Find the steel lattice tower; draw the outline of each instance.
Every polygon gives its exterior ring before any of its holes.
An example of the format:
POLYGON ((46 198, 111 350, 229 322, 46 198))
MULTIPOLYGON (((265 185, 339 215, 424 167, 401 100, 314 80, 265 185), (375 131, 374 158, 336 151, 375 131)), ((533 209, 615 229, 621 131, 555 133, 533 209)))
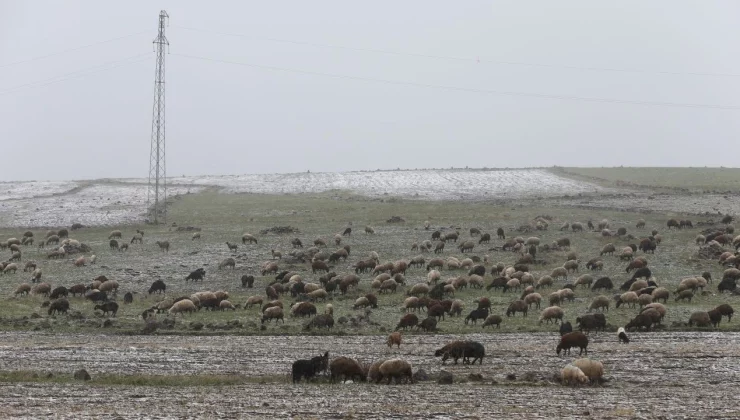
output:
POLYGON ((149 211, 149 220, 155 224, 159 223, 159 218, 162 217, 166 225, 166 205, 167 195, 165 153, 165 50, 169 43, 165 35, 165 21, 169 19, 167 12, 162 10, 159 15, 158 34, 153 42, 156 52, 155 79, 151 139, 150 162, 147 202, 149 211))

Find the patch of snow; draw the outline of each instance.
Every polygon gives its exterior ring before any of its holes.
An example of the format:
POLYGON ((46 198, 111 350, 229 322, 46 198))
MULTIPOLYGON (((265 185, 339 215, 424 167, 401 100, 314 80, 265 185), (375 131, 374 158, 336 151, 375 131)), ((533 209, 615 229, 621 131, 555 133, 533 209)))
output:
POLYGON ((79 186, 77 183, 68 181, 33 181, 29 182, 0 182, 0 201, 18 199, 46 196, 63 193, 71 190, 79 186))

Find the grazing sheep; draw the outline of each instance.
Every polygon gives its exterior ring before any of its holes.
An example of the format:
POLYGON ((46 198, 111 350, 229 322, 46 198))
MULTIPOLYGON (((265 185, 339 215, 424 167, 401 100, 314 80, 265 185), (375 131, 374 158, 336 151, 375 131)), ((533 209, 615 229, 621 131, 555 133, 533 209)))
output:
POLYGON ((421 321, 417 326, 417 330, 422 330, 426 332, 433 332, 437 330, 436 325, 437 327, 437 319, 433 317, 430 316, 421 321))
POLYGON ((77 267, 82 267, 86 265, 86 261, 85 257, 79 257, 74 261, 74 265, 77 267))
POLYGON ((483 323, 482 328, 484 328, 487 326, 491 325, 491 326, 495 325, 496 327, 500 329, 500 324, 502 323, 503 319, 501 316, 497 315, 489 315, 485 320, 483 323))
POLYGON ((230 301, 226 300, 222 300, 219 304, 219 309, 222 311, 229 309, 234 311, 237 309, 236 308, 230 301))
POLYGON ((69 303, 67 299, 62 298, 54 301, 49 305, 48 314, 50 316, 56 313, 58 314, 67 313, 69 309, 69 303))
POLYGON ((119 284, 117 281, 113 280, 108 280, 100 285, 98 289, 101 292, 107 293, 110 292, 117 293, 118 287, 119 289, 119 284))
POLYGON ((252 235, 248 233, 244 233, 242 236, 242 241, 243 245, 250 243, 257 244, 258 242, 256 238, 252 235))
POLYGON ((473 364, 478 360, 480 365, 485 355, 485 348, 481 343, 473 341, 454 341, 435 351, 435 357, 442 357, 442 364, 444 365, 449 358, 454 358, 454 364, 457 364, 459 359, 463 358, 463 364, 473 364), (471 356, 474 360, 470 360, 471 356))
POLYGON ((597 310, 608 311, 610 304, 610 299, 604 295, 600 295, 595 297, 589 307, 588 311, 597 310))
POLYGON ((611 255, 613 255, 616 250, 615 246, 611 243, 607 243, 609 244, 604 245, 600 253, 600 257, 606 254, 611 255))
POLYGON ((401 318, 398 324, 395 328, 397 330, 401 329, 406 330, 407 328, 416 326, 419 322, 418 317, 414 314, 407 314, 402 317, 401 318))
POLYGON ((564 267, 558 267, 554 269, 553 269, 550 275, 553 279, 559 279, 561 278, 567 280, 567 274, 568 270, 564 267))
POLYGON ((497 229, 497 235, 499 239, 506 239, 504 229, 500 227, 498 228, 497 229))
POLYGON ((547 275, 542 277, 538 280, 536 287, 535 285, 536 290, 537 289, 544 287, 548 287, 552 286, 554 282, 552 277, 547 275))
POLYGON ((133 295, 131 292, 127 292, 124 296, 124 304, 129 304, 133 303, 133 295))
POLYGON ((566 334, 573 332, 572 324, 568 321, 564 322, 561 322, 561 324, 559 328, 559 332, 561 337, 565 335, 566 334))
POLYGON ((601 383, 604 373, 604 367, 602 363, 598 361, 591 360, 586 358, 582 358, 574 361, 572 364, 578 368, 587 376, 591 383, 601 383))
POLYGON ((574 283, 575 286, 581 285, 588 289, 592 287, 591 286, 593 282, 593 278, 590 274, 585 274, 579 277, 578 277, 574 283))
POLYGON ((96 305, 95 304, 94 310, 100 310, 102 311, 104 316, 105 316, 109 313, 111 313, 115 317, 117 313, 119 306, 116 302, 109 301, 111 302, 106 302, 102 304, 96 305))
POLYGON ((330 380, 333 384, 337 378, 341 378, 343 382, 347 380, 366 382, 366 375, 365 371, 359 363, 352 359, 343 356, 335 359, 329 364, 330 376, 330 380))
POLYGON ((686 301, 687 299, 689 303, 690 303, 695 293, 691 290, 684 290, 677 294, 675 298, 675 302, 677 302, 680 300, 686 301))
POLYGON ((400 359, 391 359, 382 363, 379 367, 379 376, 376 382, 377 384, 383 379, 387 379, 387 384, 390 384, 392 379, 398 384, 404 379, 413 384, 412 367, 407 361, 400 359))
POLYGON ((138 243, 143 243, 143 235, 136 233, 132 238, 130 242, 131 244, 138 243))
POLYGON ((722 316, 727 316, 728 318, 728 322, 730 322, 731 318, 734 313, 734 309, 728 304, 721 304, 714 309, 719 312, 722 316))
POLYGON ((583 353, 588 354, 587 346, 589 341, 587 336, 581 332, 572 332, 566 334, 562 336, 560 341, 556 348, 556 352, 559 356, 562 350, 566 354, 570 354, 570 349, 573 347, 579 347, 579 356, 583 353))
POLYGON ((617 333, 619 341, 624 344, 628 344, 630 340, 626 334, 625 329, 624 327, 619 327, 617 333))
POLYGON ((564 262, 563 268, 565 268, 567 272, 577 272, 579 267, 579 262, 576 260, 570 260, 565 263, 564 262))
POLYGON ((529 308, 533 304, 535 304, 535 309, 540 309, 541 302, 542 298, 540 294, 538 293, 533 293, 529 294, 524 297, 524 301, 527 305, 529 308))
POLYGON ((284 323, 284 316, 282 307, 273 306, 273 307, 268 308, 264 311, 261 320, 262 325, 267 321, 275 320, 275 324, 279 320, 284 323))
POLYGON ((710 326, 711 322, 710 315, 706 312, 698 311, 691 314, 688 324, 691 328, 695 323, 697 327, 705 327, 710 326))
POLYGON ((196 232, 192 234, 191 240, 197 240, 201 239, 201 234, 200 232, 196 232))
POLYGON ((562 369, 561 374, 561 379, 564 384, 569 385, 586 384, 589 380, 582 370, 572 364, 568 364, 562 369))
POLYGON ((615 297, 616 303, 616 307, 619 308, 623 304, 633 308, 636 306, 639 300, 638 296, 636 292, 626 292, 625 294, 619 295, 615 297))
POLYGON ((69 292, 68 291, 64 286, 59 286, 55 288, 54 288, 51 293, 49 297, 51 299, 57 299, 61 297, 67 297, 69 292))
POLYGON ((489 313, 488 308, 483 308, 485 309, 476 309, 470 312, 468 316, 465 319, 465 324, 467 325, 469 320, 470 321, 474 324, 476 324, 478 319, 484 320, 488 317, 489 313))
POLYGON ((518 300, 511 303, 508 307, 506 313, 507 317, 511 316, 515 316, 516 312, 522 312, 524 317, 528 316, 527 315, 528 309, 528 305, 522 300, 518 300))
MULTIPOLYGON (((115 230, 111 232, 108 238, 109 239, 115 239, 113 238, 121 239, 122 237, 122 232, 119 230, 115 230)), ((48 239, 47 242, 48 244, 48 239)))
POLYGON ((30 293, 31 289, 31 285, 25 283, 18 286, 15 291, 14 296, 23 295, 27 295, 30 293))
POLYGON ((31 278, 32 276, 32 282, 38 282, 41 280, 42 274, 42 269, 40 268, 36 268, 32 273, 31 278))
POLYGON ((18 266, 16 263, 12 263, 7 265, 6 265, 4 269, 3 270, 3 274, 7 274, 11 272, 16 273, 18 268, 18 266))
POLYGON ((375 232, 374 228, 366 225, 364 230, 366 234, 375 234, 375 232))
POLYGON ((551 306, 543 310, 539 319, 539 325, 544 321, 548 323, 552 322, 557 323, 558 321, 562 322, 562 319, 564 315, 564 311, 560 307, 556 306, 551 306))
POLYGON ((185 279, 185 281, 191 280, 195 281, 200 280, 202 281, 206 274, 205 269, 201 267, 191 272, 185 279))
POLYGON ((235 266, 236 262, 234 258, 230 257, 228 257, 220 262, 218 266, 219 269, 223 269, 229 267, 230 267, 235 270, 235 266))

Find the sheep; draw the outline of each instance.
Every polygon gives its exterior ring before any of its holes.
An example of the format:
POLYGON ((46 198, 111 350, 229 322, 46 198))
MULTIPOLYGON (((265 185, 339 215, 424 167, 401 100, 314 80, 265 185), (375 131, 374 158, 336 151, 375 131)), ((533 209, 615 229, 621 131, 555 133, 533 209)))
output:
POLYGON ((687 290, 695 291, 698 287, 699 283, 697 279, 695 278, 686 278, 681 281, 676 292, 677 293, 687 290))
POLYGON ((534 304, 536 309, 540 309, 540 306, 542 298, 540 294, 538 293, 533 293, 529 294, 524 297, 524 301, 527 305, 529 308, 533 304, 534 304))
POLYGON ((117 313, 119 306, 116 302, 115 302, 109 301, 111 302, 106 302, 102 304, 96 305, 95 304, 94 310, 100 310, 102 311, 104 316, 111 312, 114 317, 115 317, 117 313))
POLYGON ((583 353, 588 354, 587 346, 589 341, 587 336, 581 332, 571 332, 562 336, 560 341, 556 348, 556 352, 559 356, 562 350, 565 354, 569 354, 572 347, 579 347, 579 356, 583 353))
MULTIPOLYGON (((109 239, 115 239, 113 238, 121 239, 122 237, 122 232, 119 230, 115 230, 111 232, 108 238, 109 239)), ((48 239, 47 242, 48 244, 48 239)))
POLYGON ((418 283, 411 287, 412 288, 407 291, 407 296, 417 296, 426 295, 429 293, 430 289, 428 285, 424 283, 418 283))
POLYGON ((369 226, 365 226, 364 230, 366 234, 375 234, 375 229, 373 227, 369 226))
POLYGON ((86 265, 86 261, 85 257, 79 257, 74 261, 74 265, 77 267, 82 267, 86 265))
POLYGON ((257 244, 258 242, 256 238, 251 234, 248 233, 244 233, 241 238, 243 246, 244 244, 250 243, 257 244))
POLYGON ((483 323, 482 328, 486 328, 485 327, 490 325, 491 326, 495 325, 496 327, 500 329, 500 324, 502 323, 503 319, 501 316, 497 315, 489 315, 485 320, 483 323))
POLYGON ((648 282, 645 280, 641 280, 637 281, 634 281, 629 287, 628 291, 634 291, 636 292, 643 289, 648 287, 648 282))
POLYGON ((444 365, 447 359, 452 358, 454 359, 454 364, 457 364, 459 359, 463 358, 463 364, 473 364, 478 360, 480 365, 485 355, 485 348, 481 343, 473 341, 454 341, 435 351, 435 357, 442 357, 442 364, 444 365), (474 360, 470 360, 471 356, 474 360))
POLYGON ((548 323, 552 322, 557 323, 558 321, 562 322, 562 319, 564 315, 564 311, 559 307, 555 306, 551 306, 543 310, 539 319, 539 325, 544 321, 548 323))
POLYGON ((548 287, 553 285, 553 279, 551 276, 545 275, 547 276, 542 276, 538 281, 536 287, 535 285, 536 289, 538 289, 544 287, 548 287))
POLYGON ((30 272, 34 271, 37 267, 37 263, 34 261, 27 261, 24 266, 23 272, 30 272))
POLYGON ((300 382, 301 378, 305 378, 307 382, 317 374, 320 372, 325 371, 328 367, 328 362, 329 354, 327 350, 323 356, 317 356, 307 360, 296 360, 292 366, 292 379, 293 383, 300 382))
POLYGON ((698 311, 691 314, 688 324, 691 328, 695 323, 698 327, 706 327, 711 324, 711 320, 708 312, 698 311))
POLYGON ((470 312, 466 318, 465 319, 465 324, 467 325, 469 320, 470 321, 474 324, 476 324, 478 319, 484 320, 488 317, 489 313, 488 309, 486 308, 484 309, 476 309, 470 312))
POLYGON ((518 300, 511 303, 508 307, 506 313, 507 318, 512 315, 515 316, 517 312, 522 312, 524 317, 528 316, 527 315, 528 309, 528 305, 522 300, 518 300))
POLYGON ((25 283, 18 286, 15 291, 14 296, 23 295, 27 295, 30 293, 31 289, 31 285, 25 283))
POLYGON ((168 310, 168 313, 174 316, 178 315, 176 314, 192 313, 196 312, 197 308, 191 299, 183 299, 171 305, 168 310))
POLYGON ((677 294, 675 298, 675 302, 677 302, 680 300, 684 300, 682 301, 688 300, 689 304, 690 303, 694 295, 693 291, 689 290, 684 290, 677 294))
POLYGON ((159 246, 160 250, 165 252, 169 252, 169 249, 170 245, 169 241, 155 241, 155 243, 159 246))
POLYGON ((419 322, 418 317, 414 314, 406 314, 401 318, 399 322, 395 328, 397 330, 401 329, 406 330, 407 328, 416 326, 419 322))
POLYGON ((313 301, 320 301, 318 300, 324 301, 328 298, 328 294, 327 290, 323 289, 318 289, 307 294, 308 297, 313 301))
POLYGON ((408 382, 413 383, 414 381, 412 375, 412 367, 407 361, 400 359, 391 359, 382 363, 379 367, 379 376, 376 382, 377 384, 383 379, 387 379, 387 384, 390 384, 391 380, 395 380, 395 383, 400 383, 401 380, 405 378, 408 382))
POLYGON ((604 295, 600 295, 595 297, 589 307, 588 311, 596 310, 609 311, 610 299, 604 295))
POLYGON ((579 262, 576 260, 570 260, 566 262, 565 262, 563 266, 563 268, 565 268, 567 272, 577 272, 579 267, 579 262))
POLYGON ((357 380, 362 382, 366 382, 366 375, 365 371, 359 363, 352 359, 343 356, 335 359, 329 364, 330 376, 330 382, 334 383, 336 379, 341 378, 343 382, 349 379, 354 381, 357 380))
POLYGON ((562 278, 566 280, 567 280, 567 276, 568 270, 564 267, 558 267, 554 269, 553 269, 550 275, 553 279, 558 279, 562 278))
POLYGON ((390 349, 393 345, 397 345, 397 348, 401 349, 400 348, 402 337, 400 332, 397 331, 390 334, 387 339, 387 344, 390 349))
POLYGON ((206 274, 205 269, 201 267, 191 272, 185 279, 185 281, 191 280, 195 281, 200 280, 202 281, 206 274))
POLYGON ((236 307, 228 300, 221 300, 223 301, 219 302, 219 309, 222 311, 229 309, 235 311, 236 309, 236 307))
POLYGON ((32 282, 37 282, 41 280, 42 274, 42 270, 41 268, 37 268, 31 273, 32 282))
POLYGON ((69 293, 67 289, 63 286, 59 286, 55 288, 54 288, 51 293, 49 297, 51 299, 57 299, 61 297, 67 297, 69 293))
POLYGON ((734 309, 728 304, 722 304, 714 308, 723 316, 727 316, 728 318, 728 322, 730 322, 731 318, 734 313, 734 309))
POLYGON ((275 320, 275 324, 279 320, 284 323, 283 307, 274 306, 269 308, 263 311, 263 315, 261 319, 261 324, 263 324, 267 321, 275 320))
POLYGON ((581 285, 588 289, 590 289, 593 282, 593 278, 590 274, 585 274, 579 277, 578 277, 574 283, 575 286, 581 285))
POLYGON ((588 383, 589 379, 582 370, 572 364, 568 364, 562 369, 561 374, 561 379, 564 384, 568 385, 579 384, 583 384, 588 383))
POLYGON ((506 292, 510 289, 519 291, 518 290, 520 289, 520 285, 521 283, 519 279, 514 278, 506 282, 503 288, 503 291, 506 292))
POLYGON ((108 293, 106 292, 111 292, 116 293, 119 287, 119 283, 117 281, 113 280, 108 280, 100 285, 98 289, 101 292, 108 293))
POLYGON ((600 330, 598 329, 604 330, 606 326, 606 320, 605 316, 601 313, 597 313, 595 314, 587 314, 576 318, 576 322, 582 332, 583 331, 600 330))
POLYGON ((221 261, 218 265, 218 270, 230 267, 235 270, 235 266, 236 262, 234 258, 230 257, 228 257, 221 261))
POLYGON ((5 266, 5 268, 3 270, 3 274, 7 274, 11 272, 16 273, 18 266, 16 263, 12 263, 5 266))
POLYGON ((602 363, 598 361, 591 360, 587 358, 580 358, 571 363, 578 368, 587 376, 591 383, 600 383, 604 374, 604 367, 602 363))
POLYGON ((54 301, 49 305, 48 313, 49 317, 55 313, 59 314, 64 313, 66 314, 69 308, 69 303, 67 299, 62 298, 54 301))
POLYGON ((619 295, 615 297, 616 303, 616 307, 619 308, 623 304, 627 305, 634 308, 639 300, 637 293, 633 292, 626 292, 626 293, 619 295))

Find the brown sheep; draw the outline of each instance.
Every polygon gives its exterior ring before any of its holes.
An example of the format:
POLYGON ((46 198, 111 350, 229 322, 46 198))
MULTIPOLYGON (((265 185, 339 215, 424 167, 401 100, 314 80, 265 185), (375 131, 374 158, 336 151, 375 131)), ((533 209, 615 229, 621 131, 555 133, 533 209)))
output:
POLYGON ((553 269, 550 275, 553 279, 559 279, 561 278, 567 280, 567 276, 568 270, 564 267, 558 267, 554 269, 553 269))
POLYGON ((710 315, 706 312, 699 311, 692 313, 688 322, 689 327, 695 324, 699 327, 705 327, 710 326, 711 322, 710 315))
POLYGON ((563 266, 563 268, 565 268, 567 272, 577 272, 579 267, 579 262, 576 260, 570 260, 566 262, 565 262, 563 266))
POLYGON ((48 296, 51 291, 51 286, 47 283, 44 282, 37 285, 32 289, 32 293, 41 295, 48 296))
POLYGON ((604 367, 602 363, 598 361, 591 360, 586 358, 582 358, 574 361, 572 364, 581 370, 589 379, 593 383, 600 383, 603 377, 604 373, 604 367))
POLYGON ((516 312, 522 312, 524 317, 526 317, 528 310, 528 306, 523 300, 518 300, 511 303, 507 309, 506 314, 507 318, 512 315, 515 316, 516 312))
POLYGON ((577 367, 571 364, 568 364, 562 369, 561 374, 561 379, 562 383, 568 385, 579 384, 584 384, 589 381, 588 377, 577 367))
POLYGON ((197 309, 194 303, 189 299, 185 299, 179 301, 175 303, 169 308, 168 312, 175 316, 179 313, 179 314, 183 314, 186 312, 193 314, 197 309))
POLYGON ((400 332, 397 331, 392 333, 388 336, 387 342, 388 348, 392 348, 393 345, 397 345, 397 348, 401 349, 400 348, 402 337, 400 332))
POLYGON ((610 299, 603 295, 599 295, 593 300, 589 307, 589 311, 596 310, 609 311, 610 299))
POLYGON ((497 315, 489 315, 484 321, 482 327, 483 328, 484 328, 489 325, 493 326, 495 324, 496 328, 500 328, 500 324, 501 324, 503 320, 501 316, 497 315))
POLYGON ((540 294, 538 293, 532 293, 524 297, 524 301, 527 305, 529 308, 533 304, 535 304, 535 308, 540 309, 541 302, 542 298, 540 294))
POLYGON ((734 309, 728 304, 722 304, 714 308, 723 316, 727 316, 728 318, 728 322, 730 322, 731 318, 734 313, 734 309))
POLYGON ((27 295, 30 293, 31 289, 31 285, 25 283, 20 285, 16 288, 14 295, 16 296, 21 295, 27 295))
POLYGON ((284 323, 284 317, 283 308, 275 306, 266 309, 263 313, 261 320, 262 325, 267 321, 268 322, 274 319, 277 324, 278 319, 284 323))
POLYGON ((571 332, 562 336, 560 342, 556 347, 556 351, 559 356, 562 350, 565 354, 569 354, 572 347, 579 347, 579 356, 583 353, 588 354, 587 348, 588 344, 588 337, 581 332, 571 332))
POLYGON ((689 290, 684 290, 677 294, 675 298, 676 303, 680 300, 684 300, 682 301, 688 300, 689 304, 690 303, 694 295, 693 291, 689 290))
POLYGON ((576 286, 580 285, 586 287, 584 288, 590 289, 593 282, 593 278, 590 274, 585 274, 577 278, 574 284, 576 286))
POLYGON ((392 359, 384 362, 380 365, 379 370, 380 376, 377 382, 380 382, 382 379, 387 378, 387 384, 390 384, 391 380, 393 380, 398 384, 404 379, 413 384, 412 367, 407 361, 400 359, 392 359))
POLYGON ((244 306, 245 309, 250 308, 254 305, 262 306, 263 300, 261 296, 250 296, 247 300, 245 305, 244 306))
POLYGON ((345 357, 339 357, 331 361, 329 368, 330 372, 330 380, 333 384, 337 379, 342 378, 343 382, 347 380, 358 380, 364 382, 366 381, 366 373, 360 364, 355 360, 345 357))

